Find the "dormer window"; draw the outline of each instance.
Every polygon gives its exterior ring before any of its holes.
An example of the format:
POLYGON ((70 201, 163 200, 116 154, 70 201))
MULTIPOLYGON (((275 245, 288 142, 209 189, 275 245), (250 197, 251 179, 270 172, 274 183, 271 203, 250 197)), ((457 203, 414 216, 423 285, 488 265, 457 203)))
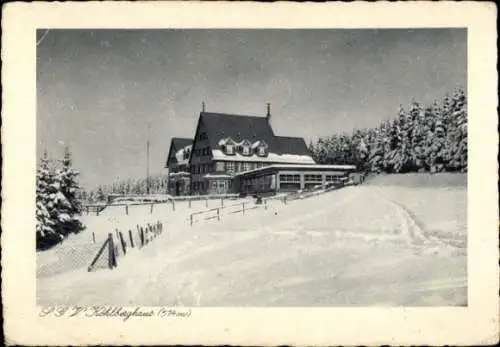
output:
POLYGON ((234 142, 231 138, 224 138, 226 139, 221 139, 218 144, 223 152, 227 155, 235 155, 236 145, 234 142))
POLYGON ((267 144, 263 141, 259 141, 253 145, 256 150, 256 154, 259 156, 263 157, 267 155, 267 144))
POLYGON ((243 155, 248 156, 252 154, 251 145, 251 144, 248 140, 244 140, 240 143, 238 144, 239 148, 238 147, 239 152, 243 155))

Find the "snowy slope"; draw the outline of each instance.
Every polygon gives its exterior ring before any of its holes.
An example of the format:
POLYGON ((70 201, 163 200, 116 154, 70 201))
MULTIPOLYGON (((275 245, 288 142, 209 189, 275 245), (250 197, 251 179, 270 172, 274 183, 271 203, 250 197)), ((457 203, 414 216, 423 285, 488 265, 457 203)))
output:
POLYGON ((285 205, 279 201, 270 202, 266 211, 262 208, 237 214, 223 214, 220 221, 202 221, 189 228, 188 213, 180 208, 174 214, 166 210, 150 215, 148 209, 126 217, 116 215, 116 222, 125 227, 140 220, 163 219, 167 231, 148 246, 118 259, 119 268, 88 273, 82 268, 39 277, 37 283, 37 297, 40 304, 116 304, 212 306, 287 306, 404 305, 408 306, 467 305, 466 260, 466 192, 464 188, 432 189, 367 185, 346 188, 308 199, 291 201, 285 205), (425 204, 419 203, 423 198, 427 199, 425 204))

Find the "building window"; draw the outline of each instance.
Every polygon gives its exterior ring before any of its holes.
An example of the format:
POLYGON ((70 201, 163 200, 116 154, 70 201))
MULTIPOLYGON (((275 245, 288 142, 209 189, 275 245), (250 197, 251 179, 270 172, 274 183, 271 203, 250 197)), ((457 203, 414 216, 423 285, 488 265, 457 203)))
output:
POLYGON ((305 175, 305 181, 308 182, 317 182, 321 183, 322 181, 322 176, 320 175, 305 175))
POLYGON ((326 181, 329 182, 333 182, 337 183, 341 181, 341 177, 343 176, 331 175, 326 175, 326 181))
POLYGON ((250 153, 250 149, 249 147, 245 145, 244 147, 243 145, 243 149, 242 151, 243 155, 249 155, 250 153))
POLYGON ((289 183, 300 183, 300 175, 298 175, 280 174, 279 176, 280 182, 289 183))
POLYGON ((220 171, 224 171, 224 162, 216 162, 215 167, 216 167, 215 171, 222 172, 220 171))
POLYGON ((261 147, 258 147, 258 155, 261 156, 265 156, 265 149, 262 145, 261 147))
POLYGON ((232 144, 226 144, 226 154, 234 154, 234 145, 232 144))
POLYGON ((231 173, 235 172, 235 163, 233 162, 227 162, 226 165, 226 171, 231 173))
POLYGON ((300 189, 300 175, 296 174, 296 175, 285 174, 281 174, 279 175, 280 185, 280 189, 285 190, 296 190, 300 189))
POLYGON ((243 163, 242 171, 247 171, 251 170, 250 167, 250 163, 244 162, 246 163, 243 163))

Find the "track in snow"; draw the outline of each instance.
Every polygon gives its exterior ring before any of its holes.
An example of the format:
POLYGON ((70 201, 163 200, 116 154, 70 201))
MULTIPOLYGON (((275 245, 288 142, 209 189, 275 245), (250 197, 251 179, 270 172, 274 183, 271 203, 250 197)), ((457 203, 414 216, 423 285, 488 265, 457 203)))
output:
POLYGON ((264 209, 249 210, 244 216, 240 214, 223 215, 221 221, 209 221, 198 223, 192 227, 183 220, 174 225, 166 225, 166 232, 142 250, 135 250, 119 261, 118 269, 111 271, 99 271, 91 274, 75 271, 40 279, 37 283, 37 298, 41 303, 174 305, 213 306, 251 306, 274 305, 280 306, 423 305, 463 305, 466 301, 466 259, 464 254, 446 252, 451 248, 448 239, 438 237, 423 225, 407 207, 383 196, 370 187, 350 187, 305 200, 294 200, 285 205, 278 201, 264 209))

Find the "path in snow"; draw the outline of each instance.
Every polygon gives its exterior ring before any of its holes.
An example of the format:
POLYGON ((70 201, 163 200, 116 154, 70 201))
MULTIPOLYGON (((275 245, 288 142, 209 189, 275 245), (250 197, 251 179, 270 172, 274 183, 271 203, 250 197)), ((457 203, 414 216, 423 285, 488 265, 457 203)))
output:
MULTIPOLYGON (((466 236, 464 226, 452 227, 457 221, 448 218, 465 214, 465 210, 436 214, 434 206, 407 200, 410 193, 421 199, 420 190, 410 191, 403 187, 396 188, 361 186, 346 188, 308 199, 291 201, 286 206, 277 201, 264 209, 252 210, 244 214, 222 215, 221 223, 215 220, 196 224, 191 228, 186 222, 187 214, 175 220, 164 219, 167 231, 146 247, 118 259, 118 269, 87 273, 85 268, 40 278, 37 283, 37 296, 40 303, 95 304, 116 304, 212 306, 292 306, 399 305, 412 306, 465 305, 467 301, 466 262, 466 236), (404 197, 405 203, 398 201, 398 197, 404 197)), ((467 196, 462 189, 442 191, 434 188, 423 193, 429 201, 441 199, 459 200, 467 196)), ((464 224, 465 218, 457 222, 464 224)))

